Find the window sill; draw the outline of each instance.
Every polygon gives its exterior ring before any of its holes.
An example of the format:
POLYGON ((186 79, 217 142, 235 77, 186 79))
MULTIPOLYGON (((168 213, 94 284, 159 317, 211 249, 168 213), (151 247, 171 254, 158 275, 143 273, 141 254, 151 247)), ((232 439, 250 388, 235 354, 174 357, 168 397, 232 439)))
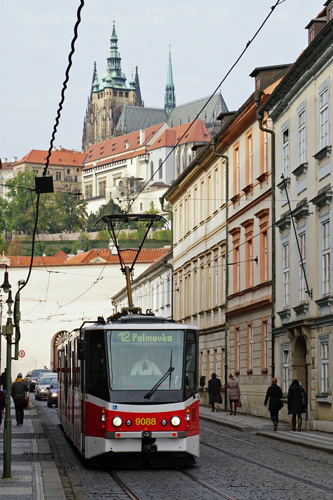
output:
POLYGON ((287 308, 283 310, 276 313, 280 316, 281 322, 283 324, 290 322, 291 318, 291 312, 290 308, 287 308))
POLYGON ((277 184, 276 186, 280 191, 281 193, 284 189, 285 191, 285 185, 288 188, 290 184, 291 180, 290 177, 285 177, 282 181, 277 184))
POLYGON ((268 180, 268 176, 269 176, 268 172, 264 172, 260 174, 256 179, 260 184, 260 188, 261 187, 263 182, 265 181, 266 183, 268 180))
POLYGON ((294 310, 296 314, 298 319, 305 319, 307 316, 309 305, 308 303, 302 303, 292 309, 294 310))
POLYGON ((253 184, 251 184, 253 183, 249 184, 242 189, 242 190, 247 196, 250 192, 252 195, 253 189, 253 184))
POLYGON ((316 396, 316 401, 317 403, 332 404, 332 396, 327 394, 319 394, 317 395, 316 396))
POLYGON ((300 164, 297 168, 292 171, 292 174, 296 177, 296 181, 300 176, 301 174, 306 173, 306 172, 308 168, 308 162, 303 162, 305 163, 300 164))
POLYGON ((268 372, 268 368, 263 369, 261 370, 262 374, 267 374, 268 372))
POLYGON ((315 301, 318 307, 319 307, 320 313, 324 315, 326 314, 330 314, 332 310, 333 298, 332 296, 326 296, 315 301))
POLYGON ((253 370, 251 369, 252 370, 247 370, 247 375, 252 375, 253 374, 253 370))
POLYGON ((320 162, 320 161, 327 157, 329 158, 331 155, 331 151, 332 147, 330 146, 326 146, 319 151, 313 156, 317 161, 318 165, 320 162))
POLYGON ((230 199, 233 205, 237 204, 236 203, 237 201, 238 203, 240 199, 240 195, 238 194, 235 195, 230 199))

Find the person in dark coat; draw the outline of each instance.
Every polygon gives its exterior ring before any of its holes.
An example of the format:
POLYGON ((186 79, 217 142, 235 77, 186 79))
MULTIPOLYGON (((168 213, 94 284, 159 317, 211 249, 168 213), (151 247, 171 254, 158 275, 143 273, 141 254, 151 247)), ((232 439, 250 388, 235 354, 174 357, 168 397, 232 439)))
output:
POLYGON ((227 384, 227 388, 229 389, 230 413, 230 415, 236 415, 237 408, 238 402, 240 399, 240 388, 238 382, 233 376, 234 375, 230 374, 229 377, 227 384))
POLYGON ((14 401, 15 406, 16 420, 18 426, 23 425, 24 415, 24 411, 26 398, 26 394, 29 390, 28 386, 22 377, 22 373, 18 373, 17 377, 11 388, 11 395, 14 401))
POLYGON ((277 384, 277 379, 273 376, 271 386, 267 390, 264 405, 265 407, 269 401, 268 409, 270 413, 273 424, 274 431, 277 431, 278 423, 278 417, 279 411, 283 406, 283 402, 280 400, 283 396, 281 388, 277 384))
POLYGON ((6 391, 6 381, 7 373, 6 375, 7 368, 5 368, 4 372, 1 374, 0 379, 0 385, 2 385, 3 390, 6 391))
MULTIPOLYGON (((221 387, 222 387, 220 379, 218 379, 215 373, 213 373, 210 380, 208 382, 209 404, 210 403, 213 412, 214 410, 215 412, 215 403, 219 404, 218 405, 222 403, 221 391, 221 387)), ((217 411, 219 411, 219 409, 217 406, 217 411)))
POLYGON ((296 432, 296 417, 297 415, 298 424, 297 431, 301 431, 302 425, 302 413, 306 413, 307 403, 307 396, 305 390, 300 385, 298 380, 294 379, 292 382, 288 392, 288 414, 292 414, 292 430, 296 432))
POLYGON ((6 400, 5 391, 1 389, 0 390, 0 426, 2 422, 3 409, 4 410, 6 406, 6 400))

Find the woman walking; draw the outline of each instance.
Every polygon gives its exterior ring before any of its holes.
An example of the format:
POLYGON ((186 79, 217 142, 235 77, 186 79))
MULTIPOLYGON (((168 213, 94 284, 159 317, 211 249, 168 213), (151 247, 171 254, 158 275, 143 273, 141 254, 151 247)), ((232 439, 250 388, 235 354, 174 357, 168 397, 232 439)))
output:
POLYGON ((306 413, 307 403, 307 396, 305 391, 300 385, 298 380, 294 379, 292 382, 288 392, 288 414, 292 414, 292 430, 296 432, 296 415, 297 417, 298 423, 297 431, 301 431, 302 427, 302 413, 306 413))
POLYGON ((230 415, 236 415, 237 407, 238 400, 240 399, 240 388, 238 382, 233 376, 231 373, 228 380, 227 386, 229 390, 230 411, 230 415))
POLYGON ((17 377, 11 388, 11 395, 14 401, 16 418, 17 426, 23 425, 24 416, 24 412, 26 399, 26 393, 29 389, 25 381, 23 380, 22 373, 18 373, 17 377))
POLYGON ((281 388, 277 384, 277 378, 273 377, 271 382, 271 386, 267 390, 264 405, 265 407, 269 401, 268 411, 269 409, 271 417, 273 424, 274 431, 277 431, 278 425, 278 417, 279 411, 283 406, 283 402, 280 400, 283 396, 281 388))

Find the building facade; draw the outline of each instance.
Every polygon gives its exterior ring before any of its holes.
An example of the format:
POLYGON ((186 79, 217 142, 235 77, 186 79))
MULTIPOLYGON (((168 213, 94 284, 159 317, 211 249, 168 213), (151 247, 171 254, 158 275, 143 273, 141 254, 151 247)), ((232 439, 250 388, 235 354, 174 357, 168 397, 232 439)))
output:
POLYGON ((309 46, 301 55, 264 106, 273 121, 276 138, 276 219, 277 231, 276 254, 277 269, 276 278, 276 322, 274 331, 275 369, 285 395, 293 378, 298 378, 307 392, 309 402, 307 414, 308 427, 324 431, 333 431, 332 387, 333 375, 332 353, 333 345, 333 325, 332 242, 332 189, 333 177, 331 153, 333 139, 332 130, 333 119, 332 92, 333 47, 333 1, 328 1, 320 15, 309 23, 309 46))

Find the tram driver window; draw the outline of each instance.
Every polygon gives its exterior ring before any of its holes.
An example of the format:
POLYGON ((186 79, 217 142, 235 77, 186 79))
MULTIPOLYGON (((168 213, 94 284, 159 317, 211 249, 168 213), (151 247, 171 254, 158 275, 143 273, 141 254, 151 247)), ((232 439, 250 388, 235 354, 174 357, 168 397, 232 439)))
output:
POLYGON ((86 378, 87 392, 97 397, 107 400, 109 400, 109 395, 107 374, 105 344, 103 331, 99 332, 93 332, 88 335, 87 350, 87 373, 86 378))
POLYGON ((186 369, 185 380, 186 388, 192 390, 196 390, 196 342, 195 337, 193 333, 188 333, 187 337, 186 346, 186 369))

